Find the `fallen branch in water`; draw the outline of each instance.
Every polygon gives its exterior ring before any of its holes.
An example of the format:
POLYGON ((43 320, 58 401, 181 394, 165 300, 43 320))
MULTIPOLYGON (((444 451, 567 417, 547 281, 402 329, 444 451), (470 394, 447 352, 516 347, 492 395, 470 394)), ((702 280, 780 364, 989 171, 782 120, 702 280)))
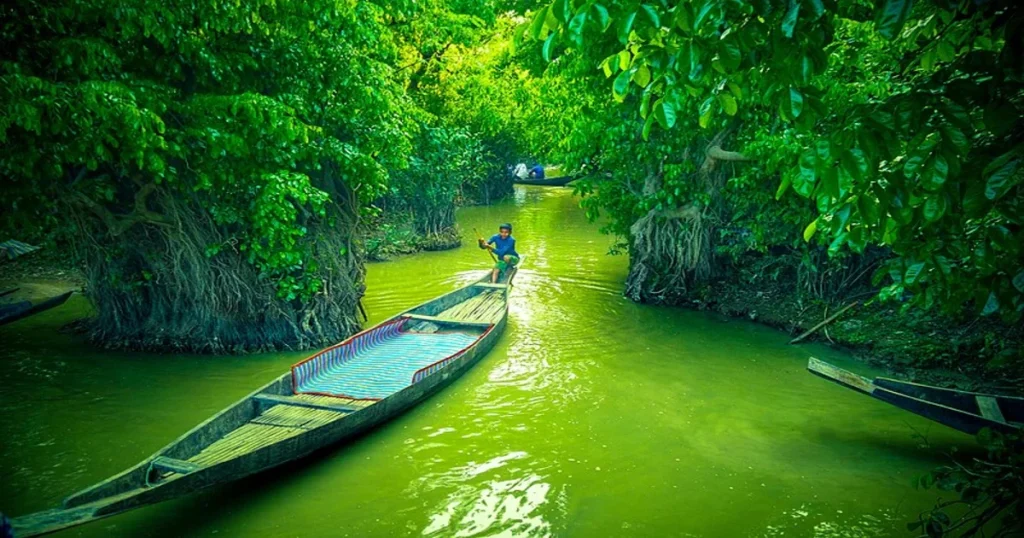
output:
POLYGON ((824 320, 802 334, 790 341, 789 344, 794 344, 798 343, 833 321, 846 311, 859 303, 859 301, 854 301, 836 312, 824 320))

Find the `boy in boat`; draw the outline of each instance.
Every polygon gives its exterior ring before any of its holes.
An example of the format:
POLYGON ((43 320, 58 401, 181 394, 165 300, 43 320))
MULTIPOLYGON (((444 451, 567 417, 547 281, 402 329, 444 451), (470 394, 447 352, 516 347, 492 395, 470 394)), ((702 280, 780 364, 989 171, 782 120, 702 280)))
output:
POLYGON ((532 178, 541 179, 545 179, 545 172, 544 167, 538 163, 530 170, 529 175, 532 178))
POLYGON ((497 262, 492 272, 492 283, 496 283, 500 273, 515 266, 519 261, 519 256, 515 249, 515 239, 511 236, 512 224, 506 223, 499 226, 499 233, 493 236, 485 242, 483 238, 478 239, 480 249, 488 249, 493 252, 497 258, 497 262))

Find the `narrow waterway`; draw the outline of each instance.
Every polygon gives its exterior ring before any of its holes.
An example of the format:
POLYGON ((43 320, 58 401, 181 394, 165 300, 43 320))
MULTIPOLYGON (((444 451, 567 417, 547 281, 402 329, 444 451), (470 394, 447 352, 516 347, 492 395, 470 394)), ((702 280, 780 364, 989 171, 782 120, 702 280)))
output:
MULTIPOLYGON (((511 221, 525 263, 513 289, 508 327, 496 348, 465 376, 412 411, 361 438, 307 460, 241 482, 103 520, 56 536, 239 536, 288 537, 499 536, 862 537, 906 535, 905 522, 934 503, 937 492, 914 490, 910 480, 946 460, 946 452, 973 446, 967 436, 823 381, 804 370, 808 357, 815 356, 867 374, 867 370, 842 353, 819 346, 786 346, 787 335, 758 325, 684 310, 637 305, 620 296, 628 260, 606 254, 613 241, 585 219, 569 189, 518 187, 514 199, 494 206, 462 209, 458 215, 467 242, 460 250, 416 255, 369 266, 367 307, 373 323, 476 278, 488 260, 472 239, 474 227, 490 235, 500 222, 511 221)), ((13 516, 56 506, 62 497, 133 465, 204 419, 285 370, 305 352, 239 357, 199 357, 100 352, 57 329, 87 310, 79 296, 65 306, 0 329, 0 510, 13 516)))

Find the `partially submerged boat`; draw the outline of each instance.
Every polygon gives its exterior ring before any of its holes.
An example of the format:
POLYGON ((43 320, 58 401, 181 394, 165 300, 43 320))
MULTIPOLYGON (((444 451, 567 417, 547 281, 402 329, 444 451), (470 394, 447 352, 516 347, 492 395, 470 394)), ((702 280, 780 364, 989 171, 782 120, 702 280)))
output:
MULTIPOLYGON (((45 299, 41 301, 22 301, 0 304, 0 325, 4 325, 61 305, 74 293, 70 291, 65 293, 45 299)), ((0 293, 0 297, 10 295, 19 290, 17 288, 0 293)))
POLYGON ((286 463, 355 435, 400 414, 462 375, 492 348, 506 325, 508 296, 516 268, 511 269, 498 283, 489 283, 490 276, 408 310, 292 366, 291 370, 220 412, 137 465, 109 479, 65 498, 62 507, 13 519, 15 536, 24 537, 48 533, 194 492, 201 488, 228 482, 286 463))
POLYGON ((1024 427, 1024 398, 964 391, 937 387, 881 377, 872 380, 811 357, 807 367, 811 373, 893 405, 969 434, 977 434, 983 427, 1004 432, 1020 431, 1024 427))

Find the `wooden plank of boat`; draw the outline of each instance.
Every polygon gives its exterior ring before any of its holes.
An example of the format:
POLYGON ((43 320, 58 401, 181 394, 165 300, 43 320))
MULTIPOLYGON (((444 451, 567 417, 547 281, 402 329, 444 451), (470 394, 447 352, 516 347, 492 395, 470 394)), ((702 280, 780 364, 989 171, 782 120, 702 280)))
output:
POLYGON ((893 405, 967 433, 974 434, 986 427, 1005 432, 1020 430, 1024 424, 1024 398, 977 393, 937 387, 884 378, 868 379, 811 357, 807 367, 811 373, 893 405))
POLYGON ((435 316, 431 316, 416 314, 407 314, 402 317, 408 319, 431 322, 440 324, 461 326, 486 328, 491 326, 492 323, 485 321, 471 321, 456 319, 451 319, 435 316))
POLYGON ((4 305, 0 305, 0 325, 10 323, 55 307, 64 303, 73 294, 73 290, 60 295, 55 296, 40 302, 34 303, 30 301, 23 301, 4 305))
MULTIPOLYGON (((506 324, 509 287, 495 288, 476 286, 489 280, 489 276, 401 313, 293 366, 291 370, 221 411, 132 468, 66 498, 60 508, 14 518, 12 524, 17 537, 28 537, 48 533, 194 492, 201 488, 228 482, 301 458, 391 419, 452 382, 482 358, 495 344, 506 324), (471 324, 428 335, 416 332, 416 324, 406 315, 447 318, 468 303, 476 304, 478 319, 466 318, 471 324)), ((507 285, 518 271, 514 268, 501 277, 507 285)))
POLYGON ((556 177, 540 179, 536 178, 514 178, 513 183, 517 184, 541 186, 564 186, 571 182, 576 178, 572 176, 559 176, 561 177, 556 177))

